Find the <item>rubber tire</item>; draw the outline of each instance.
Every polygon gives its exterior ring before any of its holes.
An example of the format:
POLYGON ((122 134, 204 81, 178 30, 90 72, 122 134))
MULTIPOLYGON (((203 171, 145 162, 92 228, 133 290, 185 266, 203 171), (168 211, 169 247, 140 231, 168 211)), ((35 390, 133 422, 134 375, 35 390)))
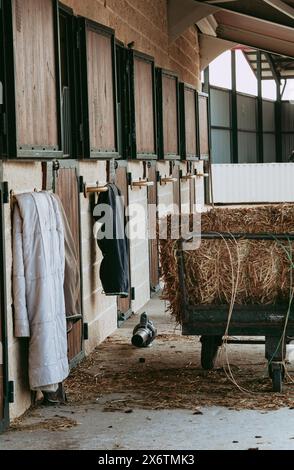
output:
POLYGON ((220 338, 217 336, 202 336, 201 339, 202 346, 201 351, 201 365, 204 370, 213 370, 215 363, 217 357, 218 349, 221 343, 220 338))
POLYGON ((282 391, 283 382, 282 375, 282 368, 277 368, 279 369, 273 369, 272 372, 272 378, 273 392, 277 393, 281 393, 282 391))
MULTIPOLYGON (((269 363, 268 368, 268 373, 270 378, 272 379, 273 377, 273 372, 272 363, 269 363)), ((281 370, 281 374, 282 380, 283 381, 285 377, 285 369, 283 365, 280 365, 281 370)))

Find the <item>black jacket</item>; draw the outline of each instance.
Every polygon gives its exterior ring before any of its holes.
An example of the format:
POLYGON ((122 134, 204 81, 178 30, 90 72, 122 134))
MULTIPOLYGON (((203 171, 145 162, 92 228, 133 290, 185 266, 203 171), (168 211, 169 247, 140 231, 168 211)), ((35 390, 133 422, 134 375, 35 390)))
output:
POLYGON ((108 192, 100 193, 98 200, 98 204, 95 208, 94 213, 95 222, 102 222, 102 225, 97 233, 104 236, 104 238, 99 237, 97 241, 98 245, 102 252, 103 258, 100 269, 100 277, 105 295, 119 295, 126 298, 129 294, 129 246, 125 231, 126 225, 125 210, 120 191, 114 184, 108 184, 108 192), (105 213, 97 214, 97 210, 101 204, 109 206, 112 210, 111 214, 111 218, 109 226, 105 222, 105 213))

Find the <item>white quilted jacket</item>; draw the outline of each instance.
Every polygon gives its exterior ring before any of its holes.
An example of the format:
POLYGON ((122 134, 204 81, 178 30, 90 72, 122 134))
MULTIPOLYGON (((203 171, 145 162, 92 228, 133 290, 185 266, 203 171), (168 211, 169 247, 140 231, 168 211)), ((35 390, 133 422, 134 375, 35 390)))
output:
POLYGON ((37 389, 61 382, 68 376, 69 370, 67 355, 67 342, 65 308, 63 284, 64 284, 64 264, 65 260, 64 247, 64 233, 58 203, 52 194, 46 192, 17 195, 13 216, 13 286, 15 337, 29 337, 29 377, 31 390, 37 389))

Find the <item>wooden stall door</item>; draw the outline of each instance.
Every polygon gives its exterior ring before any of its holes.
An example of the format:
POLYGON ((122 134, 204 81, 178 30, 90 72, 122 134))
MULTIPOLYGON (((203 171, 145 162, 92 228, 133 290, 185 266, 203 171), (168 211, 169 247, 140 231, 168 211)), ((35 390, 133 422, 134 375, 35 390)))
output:
POLYGON ((135 90, 136 132, 137 153, 142 155, 146 154, 155 154, 155 134, 154 111, 154 90, 153 63, 144 59, 139 57, 135 57, 134 62, 134 78, 135 82, 134 86, 135 90))
MULTIPOLYGON (((150 239, 149 243, 150 263, 150 275, 151 293, 157 292, 159 289, 159 254, 158 239, 157 238, 153 239, 150 239)), ((152 165, 148 171, 148 180, 153 182, 154 186, 148 188, 148 205, 153 205, 157 206, 158 199, 157 194, 157 177, 156 166, 152 165)), ((153 220, 155 211, 149 209, 149 226, 151 235, 156 229, 157 217, 157 210, 156 213, 156 220, 153 220)))
MULTIPOLYGON (((6 317, 5 319, 6 311, 6 296, 5 275, 2 271, 0 278, 0 432, 5 430, 8 425, 9 418, 8 401, 8 376, 7 353, 6 317)), ((3 197, 3 185, 0 183, 0 265, 3 271, 5 266, 4 235, 3 197)))
MULTIPOLYGON (((54 171, 54 184, 55 192, 59 197, 63 205, 71 229, 79 259, 79 265, 81 260, 80 241, 80 229, 79 206, 79 193, 76 164, 74 163, 70 163, 62 162, 58 171, 54 171)), ((81 315, 81 319, 74 324, 72 329, 68 334, 68 354, 70 362, 77 361, 82 354, 83 348, 83 320, 81 315)), ((81 287, 80 289, 80 298, 82 296, 81 287)), ((80 304, 82 305, 82 297, 80 304)), ((80 313, 82 316, 82 311, 80 313)))
POLYGON ((59 149, 58 123, 58 98, 57 94, 58 86, 56 67, 56 43, 54 35, 55 14, 53 0, 12 0, 14 40, 15 72, 17 134, 19 150, 48 150, 55 151, 59 149))
POLYGON ((162 83, 163 121, 163 128, 164 148, 164 152, 166 156, 171 155, 179 155, 178 124, 178 104, 177 85, 177 81, 176 77, 171 76, 167 75, 163 75, 162 83))
MULTIPOLYGON (((115 183, 124 198, 124 203, 126 208, 128 205, 128 193, 127 170, 127 166, 120 166, 118 162, 118 167, 115 174, 115 183)), ((130 286, 130 292, 128 298, 124 298, 118 297, 117 304, 118 302, 118 317, 119 321, 124 319, 128 317, 131 312, 131 275, 129 272, 130 286)))
POLYGON ((184 90, 185 110, 185 133, 186 147, 185 151, 186 157, 197 157, 198 152, 197 151, 197 127, 196 104, 196 92, 194 89, 186 87, 184 90))

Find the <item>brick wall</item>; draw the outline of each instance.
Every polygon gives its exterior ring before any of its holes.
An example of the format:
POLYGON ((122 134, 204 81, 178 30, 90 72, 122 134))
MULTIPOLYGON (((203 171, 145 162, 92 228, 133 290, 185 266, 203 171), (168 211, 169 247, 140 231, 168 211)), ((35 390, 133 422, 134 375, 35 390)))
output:
POLYGON ((181 80, 197 87, 200 87, 199 74, 199 52, 198 37, 194 26, 189 29, 171 45, 169 42, 168 34, 167 11, 167 0, 63 0, 63 3, 72 8, 76 14, 87 17, 100 23, 115 29, 117 38, 126 44, 133 42, 135 49, 155 57, 156 65, 164 68, 173 70, 178 73, 181 80))

